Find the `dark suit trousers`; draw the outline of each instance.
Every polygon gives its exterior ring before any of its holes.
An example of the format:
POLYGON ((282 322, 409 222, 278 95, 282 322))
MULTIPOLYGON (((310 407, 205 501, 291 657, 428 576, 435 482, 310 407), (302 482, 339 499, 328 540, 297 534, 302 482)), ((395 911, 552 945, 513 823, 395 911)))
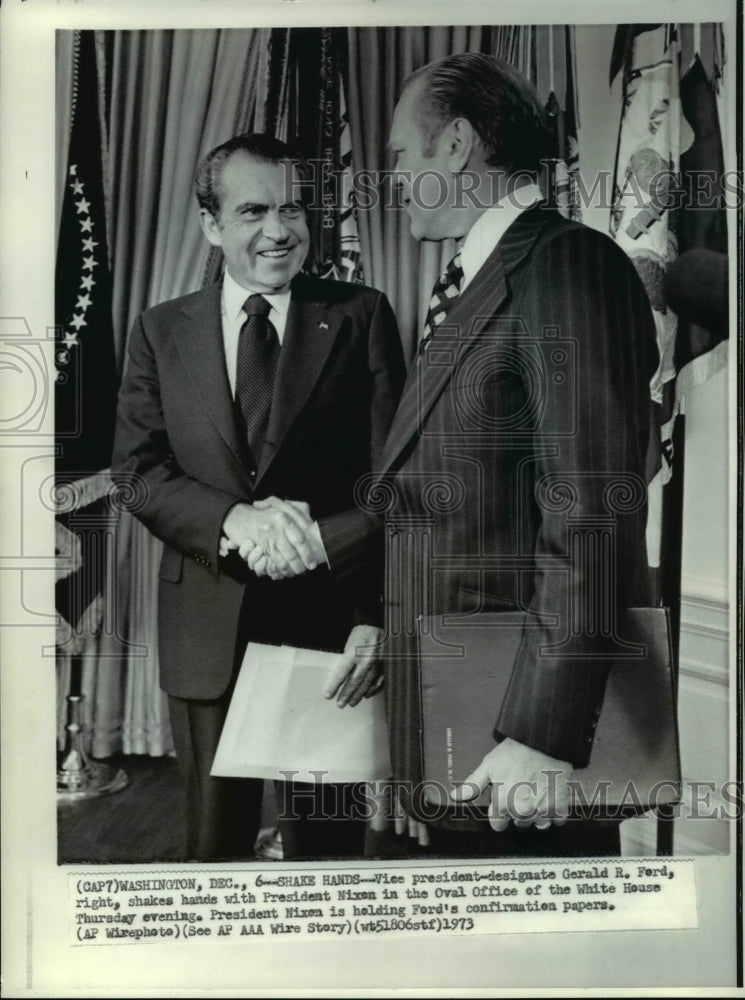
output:
POLYGON ((362 801, 361 786, 337 783, 319 784, 275 781, 275 792, 285 860, 304 860, 316 858, 361 858, 364 854, 366 822, 359 811, 362 801))
POLYGON ((172 733, 185 795, 186 833, 185 860, 207 861, 253 858, 253 847, 259 830, 263 788, 263 780, 211 777, 210 772, 232 691, 232 685, 221 698, 209 701, 187 700, 169 696, 169 705, 172 733))

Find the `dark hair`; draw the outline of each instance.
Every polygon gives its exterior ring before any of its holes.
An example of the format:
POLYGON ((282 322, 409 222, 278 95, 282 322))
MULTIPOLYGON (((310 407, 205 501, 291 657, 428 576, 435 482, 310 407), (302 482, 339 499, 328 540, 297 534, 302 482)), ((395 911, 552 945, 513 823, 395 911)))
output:
MULTIPOLYGON (((246 133, 234 137, 210 151, 199 164, 195 176, 195 192, 200 208, 207 209, 215 218, 219 214, 220 206, 217 188, 223 167, 230 156, 237 152, 242 151, 258 160, 271 163, 291 162, 297 165, 300 178, 306 181, 310 170, 302 157, 286 143, 272 136, 261 133, 246 133)), ((304 198, 306 193, 306 184, 302 184, 300 195, 304 198)))
POLYGON ((416 80, 424 80, 424 85, 417 103, 417 119, 425 134, 427 144, 423 155, 432 155, 434 141, 448 123, 459 117, 467 119, 478 134, 487 151, 487 162, 512 174, 523 171, 539 172, 542 159, 553 156, 554 142, 546 115, 530 82, 506 62, 482 53, 462 53, 443 58, 418 69, 404 81, 404 90, 416 80))

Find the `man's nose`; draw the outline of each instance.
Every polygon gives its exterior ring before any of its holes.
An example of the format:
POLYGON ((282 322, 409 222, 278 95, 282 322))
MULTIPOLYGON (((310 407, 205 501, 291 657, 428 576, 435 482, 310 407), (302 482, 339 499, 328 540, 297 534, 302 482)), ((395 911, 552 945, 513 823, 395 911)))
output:
POLYGON ((263 233, 265 237, 269 238, 278 243, 284 242, 289 238, 290 232, 283 219, 279 211, 269 211, 265 218, 263 228, 263 233))

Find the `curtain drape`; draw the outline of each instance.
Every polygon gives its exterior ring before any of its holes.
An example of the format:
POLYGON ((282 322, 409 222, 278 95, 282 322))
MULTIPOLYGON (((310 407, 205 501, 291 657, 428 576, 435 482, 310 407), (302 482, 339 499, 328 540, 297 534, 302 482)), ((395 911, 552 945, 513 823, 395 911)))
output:
POLYGON ((55 39, 56 73, 55 146, 57 153, 55 180, 56 229, 55 236, 55 246, 59 238, 59 228, 65 185, 67 178, 68 159, 67 154, 69 148, 73 98, 74 62, 73 54, 74 48, 72 32, 57 31, 55 39))
POLYGON ((235 134, 253 128, 261 47, 266 44, 265 31, 243 30, 153 31, 118 32, 113 35, 111 50, 110 165, 112 216, 110 229, 114 270, 113 309, 118 362, 123 365, 125 340, 134 319, 145 307, 199 287, 210 248, 201 233, 193 193, 193 177, 198 162, 211 148, 235 134))

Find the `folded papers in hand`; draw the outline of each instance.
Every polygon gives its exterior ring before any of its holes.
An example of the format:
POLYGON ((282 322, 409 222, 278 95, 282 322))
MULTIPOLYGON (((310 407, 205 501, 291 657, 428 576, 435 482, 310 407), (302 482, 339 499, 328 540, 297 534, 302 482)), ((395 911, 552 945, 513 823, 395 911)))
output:
POLYGON ((249 643, 244 656, 211 772, 214 776, 249 777, 307 782, 358 782, 389 778, 390 769, 384 701, 382 693, 341 709, 334 699, 326 699, 323 692, 340 654, 291 647, 249 643))

